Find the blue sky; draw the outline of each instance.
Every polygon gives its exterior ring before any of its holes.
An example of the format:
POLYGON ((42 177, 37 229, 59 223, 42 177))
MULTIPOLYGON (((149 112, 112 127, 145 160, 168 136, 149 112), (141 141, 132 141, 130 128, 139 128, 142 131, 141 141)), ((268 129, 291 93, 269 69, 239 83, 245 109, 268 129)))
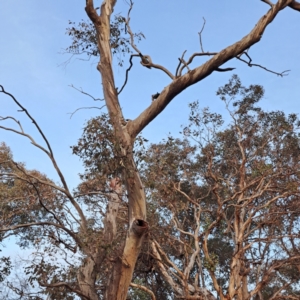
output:
MULTIPOLYGON (((36 0, 24 1, 10 1, 0 2, 0 32, 1 36, 0 57, 0 83, 20 101, 36 119, 51 143, 57 160, 71 187, 78 183, 78 174, 82 169, 80 161, 71 154, 70 146, 75 144, 81 133, 85 121, 98 114, 99 110, 83 110, 76 113, 71 120, 69 113, 82 106, 96 106, 93 101, 68 86, 72 84, 97 97, 102 97, 100 75, 96 69, 97 59, 85 61, 74 59, 66 66, 61 65, 71 57, 62 52, 71 43, 65 32, 69 20, 78 22, 82 19, 87 19, 84 9, 85 1, 64 0, 40 1, 36 0)), ((204 51, 218 51, 246 35, 269 8, 266 4, 258 0, 222 0, 215 1, 193 0, 136 0, 131 17, 131 27, 133 31, 142 31, 147 38, 137 45, 143 54, 150 55, 154 63, 163 65, 174 72, 182 52, 187 49, 186 57, 200 50, 198 33, 202 27, 203 17, 207 20, 203 36, 204 51)), ((269 110, 283 110, 288 113, 299 113, 300 83, 300 61, 299 57, 300 45, 299 33, 300 23, 300 14, 290 9, 283 10, 266 31, 261 42, 251 48, 250 52, 254 63, 258 63, 278 72, 291 68, 290 75, 282 78, 257 68, 250 68, 234 60, 226 65, 238 68, 233 73, 237 73, 245 86, 254 83, 263 85, 267 91, 262 105, 269 110)), ((182 124, 186 124, 188 113, 188 103, 198 99, 202 107, 209 106, 212 111, 225 112, 222 103, 215 95, 217 88, 226 83, 232 74, 215 72, 208 78, 185 91, 172 102, 163 113, 144 130, 144 136, 151 141, 158 142, 170 133, 177 134, 182 124)), ((171 80, 161 71, 144 68, 136 60, 129 76, 129 82, 119 98, 126 118, 135 118, 151 101, 151 95, 162 90, 171 80)), ((12 133, 0 131, 0 141, 5 141, 12 149, 16 161, 26 162, 28 168, 39 170, 55 180, 59 179, 43 153, 31 145, 29 141, 12 133)), ((26 131, 39 141, 41 140, 37 132, 9 98, 0 94, 0 116, 13 115, 21 121, 26 131)), ((115 60, 116 85, 121 86, 123 82, 126 66, 120 68, 115 60)), ((115 9, 115 13, 127 14, 127 3, 123 0, 119 0, 115 9)), ((194 66, 200 65, 205 59, 199 58, 195 60, 194 66)), ((94 1, 98 7, 100 1, 94 1)))

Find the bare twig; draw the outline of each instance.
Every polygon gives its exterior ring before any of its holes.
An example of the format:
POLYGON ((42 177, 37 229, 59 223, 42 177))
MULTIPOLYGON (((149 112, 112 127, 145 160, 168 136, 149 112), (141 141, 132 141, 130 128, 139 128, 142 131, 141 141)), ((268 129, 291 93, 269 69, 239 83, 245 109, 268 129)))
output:
POLYGON ((289 75, 286 73, 290 72, 290 70, 286 70, 282 72, 276 72, 269 69, 261 65, 252 63, 252 59, 251 58, 247 52, 244 52, 240 55, 236 56, 237 59, 245 63, 250 67, 258 67, 265 70, 266 71, 277 75, 283 77, 289 75), (244 54, 246 57, 247 55, 248 61, 240 57, 244 54))
POLYGON ((78 111, 84 109, 98 109, 100 110, 106 106, 107 105, 104 105, 100 107, 83 107, 77 108, 74 112, 70 113, 67 114, 70 114, 70 120, 74 114, 78 111))
POLYGON ((72 85, 68 85, 71 87, 83 94, 88 96, 94 100, 95 101, 104 101, 104 98, 96 98, 94 97, 90 94, 86 92, 84 92, 82 88, 79 89, 72 85))
POLYGON ((202 42, 202 33, 204 29, 206 22, 205 18, 203 16, 203 22, 204 20, 202 28, 200 31, 201 32, 198 32, 200 44, 200 47, 203 54, 204 52, 202 42))
POLYGON ((132 54, 130 57, 129 61, 130 65, 127 69, 126 71, 125 80, 124 84, 123 85, 118 93, 119 94, 121 93, 127 83, 128 79, 129 72, 131 69, 133 65, 132 59, 134 56, 139 57, 139 55, 137 54, 132 54))
POLYGON ((20 128, 21 132, 25 132, 24 131, 20 122, 21 121, 16 120, 14 117, 8 116, 6 117, 0 117, 0 121, 5 121, 3 120, 11 119, 17 123, 20 128))
POLYGON ((0 86, 0 92, 5 94, 7 95, 21 108, 21 112, 25 112, 25 113, 29 118, 37 129, 46 143, 49 150, 52 156, 53 156, 53 153, 50 145, 46 137, 35 120, 29 113, 26 108, 22 106, 16 99, 13 95, 5 91, 4 87, 1 84, 0 86))
POLYGON ((182 62, 182 60, 187 50, 185 50, 182 55, 180 60, 180 58, 178 58, 179 62, 179 63, 176 69, 175 76, 176 78, 178 76, 178 72, 181 64, 182 62))
MULTIPOLYGON (((186 67, 189 73, 190 71, 190 67, 189 69, 188 65, 184 59, 182 59, 184 58, 180 59, 182 64, 185 65, 181 68, 184 69, 186 67)), ((181 71, 180 74, 181 76, 181 71)))
MULTIPOLYGON (((19 131, 12 128, 8 128, 3 126, 0 126, 2 129, 14 132, 21 135, 26 137, 30 140, 33 145, 45 152, 50 159, 54 168, 58 175, 64 188, 61 188, 55 185, 52 186, 63 192, 68 198, 74 207, 77 211, 82 221, 81 225, 85 231, 87 227, 86 223, 86 219, 84 215, 82 210, 76 201, 75 201, 70 192, 65 178, 57 164, 52 150, 50 144, 47 139, 43 132, 33 117, 29 113, 26 108, 21 105, 16 99, 13 95, 5 91, 3 86, 0 84, 0 92, 1 92, 7 95, 21 108, 21 112, 24 112, 33 123, 42 137, 45 142, 47 146, 48 150, 43 147, 34 141, 34 139, 28 134, 23 131, 19 131)), ((46 185, 50 183, 45 182, 46 185)), ((20 123, 17 121, 18 125, 20 123)), ((23 130, 21 126, 21 130, 23 130)), ((33 177, 35 176, 29 175, 33 177)))
MULTIPOLYGON (((193 59, 197 56, 213 56, 217 54, 217 52, 203 52, 199 53, 194 53, 189 59, 186 63, 186 65, 188 65, 192 63, 193 59)), ((181 76, 183 71, 186 66, 185 65, 181 67, 178 73, 178 76, 181 76)), ((183 54, 184 55, 185 51, 183 54)), ((183 60, 183 55, 182 58, 183 60)))

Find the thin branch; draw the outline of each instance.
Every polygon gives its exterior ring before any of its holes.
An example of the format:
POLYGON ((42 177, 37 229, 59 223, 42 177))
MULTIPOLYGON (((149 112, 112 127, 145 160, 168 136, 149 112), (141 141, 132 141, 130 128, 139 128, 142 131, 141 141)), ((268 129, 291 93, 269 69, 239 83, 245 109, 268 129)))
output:
POLYGON ((180 58, 178 58, 179 62, 179 63, 176 69, 175 76, 176 77, 178 77, 179 68, 180 68, 182 61, 183 58, 187 50, 185 50, 182 55, 180 60, 180 58))
POLYGON ((190 72, 190 67, 189 69, 188 65, 184 59, 182 57, 181 62, 183 65, 184 65, 181 70, 179 76, 181 76, 181 73, 182 69, 187 68, 188 72, 190 72))
POLYGON ((52 156, 53 156, 53 153, 50 144, 47 139, 43 132, 40 128, 36 121, 35 120, 29 113, 26 108, 21 105, 16 99, 13 95, 5 91, 3 86, 1 84, 0 86, 0 92, 1 92, 7 95, 11 98, 12 98, 15 103, 21 108, 21 112, 25 112, 25 113, 29 118, 37 129, 46 143, 49 150, 52 156))
POLYGON ((203 54, 204 52, 202 42, 202 33, 204 29, 206 22, 205 18, 203 16, 203 22, 204 20, 202 28, 198 34, 199 35, 200 47, 203 54))
POLYGON ((70 114, 70 120, 76 112, 83 109, 98 109, 100 110, 106 106, 107 105, 104 105, 100 107, 83 107, 77 108, 74 112, 70 113, 67 114, 70 114))
POLYGON ((95 101, 103 101, 106 99, 102 98, 104 99, 100 98, 96 98, 94 97, 90 94, 86 92, 85 93, 81 87, 80 89, 76 88, 72 83, 72 85, 68 85, 71 87, 83 94, 88 96, 94 100, 95 101))
POLYGON ((270 1, 268 0, 262 0, 260 1, 264 2, 272 7, 275 5, 270 1))
POLYGON ((131 69, 133 65, 132 60, 132 59, 134 56, 139 57, 139 55, 137 54, 132 54, 130 57, 129 61, 130 65, 127 69, 126 71, 125 80, 124 84, 123 85, 120 90, 119 92, 118 90, 118 96, 121 93, 127 83, 128 79, 129 72, 131 69))
POLYGON ((282 72, 276 72, 269 69, 261 65, 252 63, 252 60, 248 53, 244 52, 243 51, 242 55, 245 54, 248 58, 249 60, 247 61, 243 59, 242 59, 240 55, 236 56, 237 59, 245 63, 250 67, 258 67, 276 75, 283 77, 283 76, 287 76, 289 74, 285 74, 291 71, 290 70, 286 70, 282 72))
POLYGON ((197 206, 197 207, 201 207, 199 203, 196 202, 192 199, 184 192, 182 191, 180 185, 181 185, 180 181, 177 185, 177 187, 175 183, 173 183, 173 185, 174 189, 180 193, 189 201, 193 204, 197 206))
POLYGON ((11 119, 17 123, 20 128, 21 132, 24 132, 23 128, 20 122, 21 121, 16 120, 14 117, 8 116, 6 117, 0 117, 0 121, 5 121, 3 120, 11 119))
POLYGON ((181 295, 183 294, 183 290, 179 287, 179 285, 175 283, 173 279, 168 273, 162 261, 161 257, 157 248, 157 245, 152 240, 151 244, 151 247, 153 255, 156 260, 156 264, 157 264, 160 271, 164 278, 176 292, 177 294, 181 295))
POLYGON ((128 33, 130 36, 130 44, 135 51, 139 54, 140 54, 140 52, 139 50, 134 43, 134 36, 133 32, 132 32, 129 24, 130 22, 130 14, 133 7, 133 3, 132 0, 130 0, 130 4, 128 5, 130 5, 127 16, 127 19, 124 18, 124 21, 126 25, 126 29, 128 33))
POLYGON ((154 240, 153 242, 155 243, 156 247, 156 248, 160 254, 170 267, 174 269, 179 275, 182 278, 184 278, 184 275, 179 269, 176 265, 176 264, 171 261, 161 247, 158 242, 154 240))
MULTIPOLYGON (((198 56, 213 56, 217 54, 219 52, 204 52, 200 53, 194 53, 189 59, 186 63, 186 65, 187 65, 191 64, 194 58, 198 56)), ((185 67, 186 66, 182 66, 179 72, 179 75, 177 76, 181 76, 182 74, 182 72, 185 67)), ((182 58, 183 60, 183 55, 182 58)))
POLYGON ((162 66, 157 64, 155 64, 151 62, 150 66, 156 69, 162 70, 164 72, 173 80, 175 79, 175 77, 169 70, 162 66))

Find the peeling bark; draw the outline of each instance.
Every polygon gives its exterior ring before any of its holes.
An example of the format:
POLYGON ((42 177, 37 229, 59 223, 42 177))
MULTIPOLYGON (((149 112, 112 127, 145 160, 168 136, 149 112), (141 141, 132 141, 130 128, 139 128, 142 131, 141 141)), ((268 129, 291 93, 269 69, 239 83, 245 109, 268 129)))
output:
POLYGON ((98 16, 94 8, 92 0, 87 0, 86 11, 90 18, 93 22, 97 31, 97 38, 100 55, 100 61, 97 67, 101 74, 104 96, 112 124, 116 134, 116 141, 115 148, 121 158, 120 164, 123 166, 123 178, 127 190, 129 203, 129 227, 122 256, 114 265, 105 295, 106 299, 126 299, 128 290, 138 255, 142 244, 143 238, 148 229, 148 225, 146 221, 146 200, 144 189, 134 161, 132 149, 134 140, 129 133, 119 104, 117 91, 115 87, 112 65, 112 59, 110 47, 110 17, 116 1, 108 0, 102 2, 100 16, 98 16))

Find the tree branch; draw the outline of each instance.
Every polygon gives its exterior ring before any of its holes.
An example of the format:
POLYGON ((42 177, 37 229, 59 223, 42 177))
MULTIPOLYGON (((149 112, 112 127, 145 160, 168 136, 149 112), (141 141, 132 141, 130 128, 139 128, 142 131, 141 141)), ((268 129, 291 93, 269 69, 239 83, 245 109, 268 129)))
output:
POLYGON ((88 96, 94 100, 95 101, 104 101, 104 97, 103 99, 101 98, 96 98, 89 94, 90 93, 84 92, 82 88, 79 89, 77 88, 72 84, 73 85, 68 85, 71 87, 83 94, 88 96))
POLYGON ((92 21, 94 23, 98 25, 102 24, 101 23, 100 18, 95 9, 94 6, 93 0, 86 0, 86 5, 85 10, 87 14, 92 21))
POLYGON ((239 41, 225 48, 221 51, 213 56, 212 58, 202 65, 194 69, 188 73, 176 79, 166 87, 164 88, 159 97, 134 120, 128 123, 128 129, 133 137, 137 136, 157 115, 161 113, 170 102, 181 92, 188 87, 202 80, 207 77, 225 63, 243 52, 258 42, 259 42, 266 28, 274 19, 279 12, 280 11, 292 3, 292 0, 279 0, 275 6, 271 9, 260 19, 252 30, 243 38, 239 41))
POLYGON ((290 7, 295 10, 300 11, 300 3, 294 0, 290 5, 289 3, 289 7, 290 7))
POLYGON ((156 300, 155 294, 150 290, 146 287, 138 284, 132 283, 129 285, 132 286, 132 287, 140 289, 146 292, 150 295, 152 300, 156 300))
POLYGON ((76 112, 83 109, 98 109, 100 110, 106 106, 107 105, 104 105, 100 107, 82 107, 78 108, 73 112, 68 114, 70 114, 70 120, 76 112))
POLYGON ((126 71, 125 80, 125 81, 123 85, 119 91, 118 90, 118 95, 120 94, 126 85, 128 80, 129 71, 130 71, 133 65, 132 60, 132 59, 134 56, 139 57, 139 55, 137 54, 132 54, 130 57, 129 61, 130 65, 127 69, 126 71))

